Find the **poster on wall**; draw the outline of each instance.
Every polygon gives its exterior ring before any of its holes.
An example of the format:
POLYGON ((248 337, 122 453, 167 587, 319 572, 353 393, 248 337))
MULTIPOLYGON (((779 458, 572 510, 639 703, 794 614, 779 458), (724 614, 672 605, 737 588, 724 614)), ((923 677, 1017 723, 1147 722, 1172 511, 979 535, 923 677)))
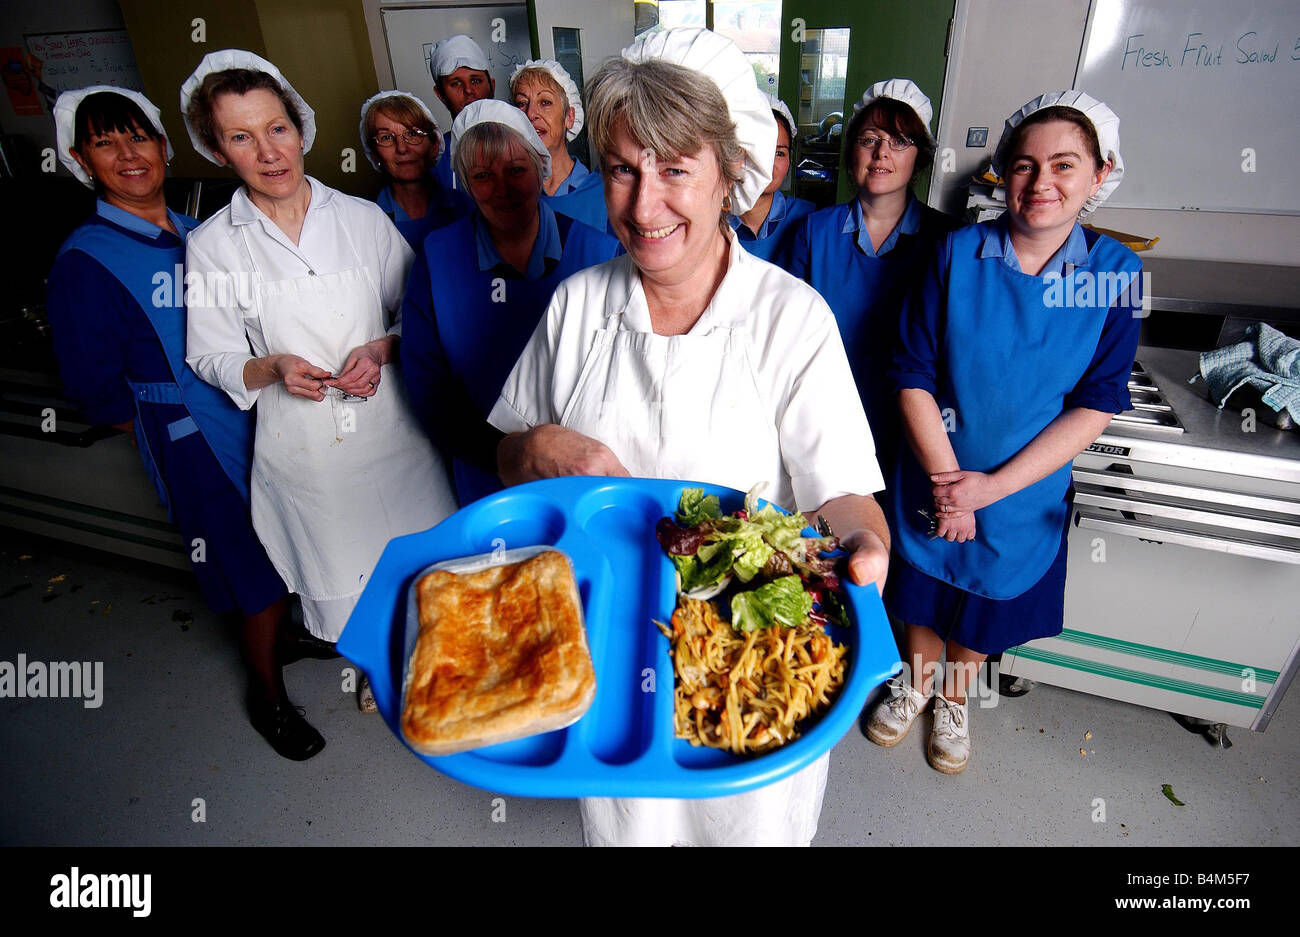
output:
POLYGON ((0 47, 0 70, 13 112, 20 116, 39 116, 44 113, 37 84, 40 72, 33 73, 31 65, 20 47, 0 47))
POLYGON ((143 92, 143 85, 126 29, 110 29, 24 35, 29 57, 39 61, 39 89, 46 98, 47 107, 52 109, 55 97, 61 92, 101 83, 143 92))

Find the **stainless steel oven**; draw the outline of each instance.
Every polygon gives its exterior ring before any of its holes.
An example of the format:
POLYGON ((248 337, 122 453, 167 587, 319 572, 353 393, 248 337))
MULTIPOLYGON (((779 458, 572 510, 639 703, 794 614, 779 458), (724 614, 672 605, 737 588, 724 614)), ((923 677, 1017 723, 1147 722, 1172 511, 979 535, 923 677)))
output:
POLYGON ((1196 352, 1141 349, 1134 411, 1115 419, 1106 433, 1074 463, 1075 503, 1069 540, 1064 630, 1059 637, 1032 642, 1004 653, 1001 672, 1223 724, 1264 730, 1295 673, 1300 649, 1300 435, 1280 431, 1238 412, 1218 410, 1187 382, 1198 372, 1196 352))

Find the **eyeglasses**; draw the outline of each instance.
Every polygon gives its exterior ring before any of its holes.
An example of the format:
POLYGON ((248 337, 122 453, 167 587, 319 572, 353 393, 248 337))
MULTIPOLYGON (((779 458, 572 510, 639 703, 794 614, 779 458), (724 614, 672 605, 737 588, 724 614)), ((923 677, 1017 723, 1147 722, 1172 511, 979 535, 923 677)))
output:
MULTIPOLYGON (((417 129, 411 129, 399 134, 408 146, 416 146, 427 140, 429 136, 427 132, 417 129)), ((395 146, 399 135, 385 130, 376 134, 373 138, 375 145, 381 148, 389 148, 395 146)))
POLYGON ((894 138, 868 133, 858 137, 856 142, 858 146, 869 151, 874 151, 880 143, 885 143, 889 149, 895 152, 901 152, 913 146, 913 141, 904 136, 894 138))

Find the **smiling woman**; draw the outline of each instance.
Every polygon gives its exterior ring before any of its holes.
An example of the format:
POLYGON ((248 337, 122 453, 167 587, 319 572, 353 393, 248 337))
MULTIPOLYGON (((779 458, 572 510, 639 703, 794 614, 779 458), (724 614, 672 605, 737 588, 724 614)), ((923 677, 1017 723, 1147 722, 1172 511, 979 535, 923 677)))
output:
POLYGON ((185 363, 185 310, 178 296, 160 303, 157 285, 173 275, 185 258, 185 238, 198 222, 168 209, 163 192, 166 161, 171 154, 158 109, 139 93, 101 86, 61 94, 54 111, 63 163, 99 196, 95 214, 65 241, 50 275, 47 305, 64 386, 90 420, 132 433, 145 467, 185 542, 206 545, 193 567, 205 597, 214 611, 242 611, 241 648, 249 673, 250 720, 281 756, 303 761, 320 751, 325 742, 286 697, 277 646, 287 644, 285 587, 254 532, 248 510, 250 420, 226 396, 200 380, 185 363))
POLYGON ((384 175, 386 184, 375 199, 414 250, 419 252, 428 233, 465 215, 472 207, 463 193, 445 188, 433 171, 444 151, 445 141, 430 111, 420 99, 406 92, 385 90, 369 98, 361 108, 360 134, 365 154, 372 165, 384 175))
POLYGON ((461 502, 467 503, 501 488, 496 475, 496 447, 500 436, 485 420, 513 363, 522 350, 558 283, 571 274, 612 257, 619 246, 612 237, 554 212, 540 196, 551 169, 550 153, 524 111, 503 101, 489 100, 471 102, 452 123, 455 170, 472 195, 475 209, 469 216, 429 234, 407 285, 403 309, 405 333, 401 348, 403 371, 413 406, 425 430, 454 461, 455 482, 461 502))
MULTIPOLYGON (((602 160, 608 219, 628 254, 562 282, 488 417, 506 436, 498 449, 501 477, 511 483, 555 475, 619 475, 702 480, 744 490, 765 481, 773 503, 826 516, 850 551, 849 574, 860 585, 884 580, 889 534, 871 493, 883 487, 867 425, 830 310, 812 288, 741 248, 726 219, 728 209, 744 214, 768 187, 777 134, 770 103, 757 88, 749 62, 733 43, 707 30, 683 29, 647 34, 602 67, 588 84, 589 131, 602 160)), ((697 802, 590 798, 581 802, 585 837, 589 844, 808 844, 816 831, 828 757, 790 777, 748 794, 697 802)))
POLYGON ((1008 119, 993 165, 1007 181, 1007 210, 1001 219, 961 229, 944 237, 905 308, 892 374, 909 446, 897 463, 891 508, 897 556, 884 597, 892 617, 903 622, 911 680, 900 678, 869 720, 868 736, 880 745, 895 745, 932 699, 936 711, 926 755, 934 769, 951 775, 963 771, 971 752, 967 687, 987 655, 1062 631, 1071 463, 1130 402, 1127 385, 1139 332, 1137 289, 1103 294, 1061 316, 1050 286, 1105 276, 1131 281, 1142 269, 1138 257, 1113 239, 1082 228, 1078 219, 1109 193, 1122 175, 1117 116, 1104 105, 1077 91, 1041 94, 1008 119), (1013 361, 1017 379, 1034 388, 1033 399, 1008 408, 1002 383, 990 378, 1004 370, 1013 361), (947 660, 942 689, 933 680, 940 655, 947 660), (919 513, 936 518, 934 529, 915 523, 919 513), (957 413, 954 426, 941 413, 957 413))

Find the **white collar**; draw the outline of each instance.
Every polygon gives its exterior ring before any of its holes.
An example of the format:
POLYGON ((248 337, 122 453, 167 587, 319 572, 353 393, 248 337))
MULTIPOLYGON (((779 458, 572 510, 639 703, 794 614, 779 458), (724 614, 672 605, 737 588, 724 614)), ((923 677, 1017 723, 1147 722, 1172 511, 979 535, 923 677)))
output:
MULTIPOLYGON (((745 269, 756 262, 754 257, 744 250, 734 232, 729 227, 722 233, 728 240, 728 267, 723 279, 702 314, 688 334, 705 334, 716 327, 730 327, 745 321, 753 300, 750 280, 757 272, 745 269)), ((649 332, 653 331, 641 277, 629 254, 620 257, 610 282, 605 317, 623 316, 625 328, 632 331, 649 332)))
MULTIPOLYGON (((232 197, 230 204, 230 224, 235 225, 245 225, 268 217, 258 209, 249 196, 247 185, 241 185, 232 197)), ((332 197, 334 191, 309 175, 305 177, 311 188, 308 214, 327 205, 332 197)))

